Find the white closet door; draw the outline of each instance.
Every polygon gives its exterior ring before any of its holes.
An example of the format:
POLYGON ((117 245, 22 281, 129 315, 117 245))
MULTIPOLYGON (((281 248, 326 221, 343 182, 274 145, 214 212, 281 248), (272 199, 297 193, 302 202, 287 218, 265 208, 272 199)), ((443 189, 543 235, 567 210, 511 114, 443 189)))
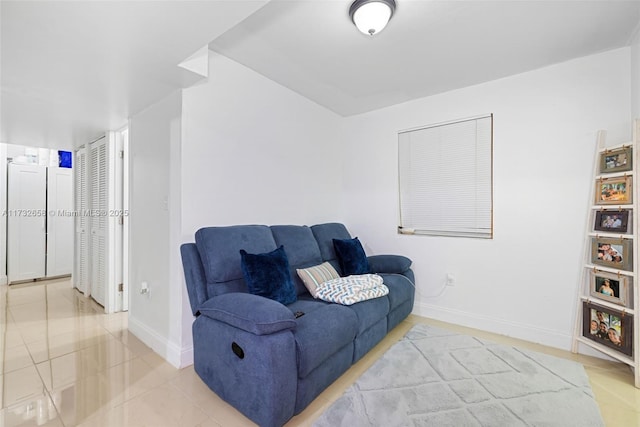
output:
POLYGON ((8 245, 7 258, 9 283, 19 281, 45 277, 46 207, 46 167, 34 165, 24 165, 8 164, 8 227, 7 231, 8 245))
POLYGON ((88 180, 87 159, 86 149, 82 148, 76 152, 76 160, 74 168, 75 180, 75 209, 76 213, 75 220, 75 263, 74 286, 87 295, 90 292, 89 283, 89 222, 86 213, 88 209, 88 191, 87 184, 88 180))
POLYGON ((91 295, 101 305, 105 306, 107 294, 107 242, 108 176, 107 138, 98 141, 90 145, 90 168, 91 172, 90 189, 90 204, 89 209, 91 214, 89 218, 91 223, 90 227, 91 253, 91 295))
POLYGON ((47 277, 53 277, 71 274, 73 265, 73 241, 74 233, 72 212, 73 208, 73 183, 72 170, 68 168, 48 167, 47 172, 47 209, 49 213, 47 227, 47 244, 46 273, 47 277))

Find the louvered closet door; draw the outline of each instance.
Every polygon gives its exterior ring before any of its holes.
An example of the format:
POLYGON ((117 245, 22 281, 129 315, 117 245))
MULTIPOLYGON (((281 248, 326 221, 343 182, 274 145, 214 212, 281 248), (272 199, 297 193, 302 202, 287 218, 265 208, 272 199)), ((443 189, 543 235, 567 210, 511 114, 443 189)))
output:
POLYGON ((76 163, 74 168, 75 180, 75 239, 75 267, 74 286, 84 293, 87 293, 89 282, 89 222, 86 213, 88 209, 88 190, 87 185, 88 179, 87 158, 86 149, 82 148, 76 152, 76 163))
POLYGON ((108 189, 108 174, 107 139, 103 139, 90 145, 90 168, 91 172, 90 189, 90 219, 91 271, 91 296, 99 303, 104 306, 106 301, 106 283, 107 273, 106 269, 107 257, 107 229, 108 189))
POLYGON ((53 277, 71 274, 73 262, 73 241, 74 233, 72 212, 73 208, 73 195, 72 191, 73 185, 72 168, 47 167, 47 209, 49 213, 47 227, 47 246, 46 273, 47 277, 53 277))

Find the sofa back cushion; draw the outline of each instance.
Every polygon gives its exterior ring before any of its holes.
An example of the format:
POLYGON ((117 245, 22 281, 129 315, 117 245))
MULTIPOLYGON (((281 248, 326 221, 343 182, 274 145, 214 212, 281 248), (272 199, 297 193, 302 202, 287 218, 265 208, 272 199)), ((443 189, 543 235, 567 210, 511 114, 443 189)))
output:
POLYGON ((340 223, 328 223, 324 224, 320 224, 312 226, 311 229, 319 247, 322 257, 322 261, 328 261, 340 272, 336 255, 333 244, 333 239, 350 239, 351 237, 345 226, 340 223))
POLYGON ((284 225, 270 226, 276 246, 283 246, 287 256, 290 266, 290 271, 296 290, 297 295, 301 295, 308 292, 306 288, 296 272, 296 269, 309 267, 322 263, 322 256, 318 245, 310 228, 306 226, 284 225))
POLYGON ((196 245, 201 258, 207 284, 208 297, 231 292, 247 292, 247 287, 242 274, 240 250, 243 249, 250 253, 263 253, 272 251, 278 247, 275 242, 269 227, 260 225, 242 225, 238 226, 218 227, 209 227, 198 230, 195 235, 196 245))

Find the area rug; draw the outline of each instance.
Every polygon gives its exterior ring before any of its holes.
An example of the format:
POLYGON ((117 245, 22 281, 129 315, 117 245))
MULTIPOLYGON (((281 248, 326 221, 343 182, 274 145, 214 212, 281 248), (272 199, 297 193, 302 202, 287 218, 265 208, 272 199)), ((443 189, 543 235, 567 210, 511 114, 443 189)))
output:
POLYGON ((335 402, 313 424, 318 427, 396 426, 509 427, 527 426, 562 427, 602 427, 604 424, 583 366, 577 363, 527 350, 502 345, 426 325, 416 325, 372 366, 335 402))

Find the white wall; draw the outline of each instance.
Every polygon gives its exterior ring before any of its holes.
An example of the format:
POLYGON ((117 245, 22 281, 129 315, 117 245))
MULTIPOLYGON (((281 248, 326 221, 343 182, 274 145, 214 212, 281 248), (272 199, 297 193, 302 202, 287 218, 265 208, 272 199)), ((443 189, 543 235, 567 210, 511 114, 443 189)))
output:
POLYGON ((596 130, 607 129, 610 143, 626 142, 631 139, 630 90, 630 49, 623 48, 479 85, 414 101, 346 119, 344 135, 344 198, 350 230, 362 240, 368 253, 399 253, 413 258, 417 280, 416 313, 426 316, 569 349, 576 303, 576 288, 580 269, 591 186, 596 130), (397 235, 398 216, 397 183, 397 131, 409 128, 478 115, 494 112, 494 240, 397 235), (448 273, 453 274, 458 282, 437 298, 448 273))
POLYGON ((129 328, 132 332, 175 366, 181 366, 182 329, 181 325, 182 311, 182 283, 174 278, 182 274, 182 270, 176 271, 178 251, 176 237, 179 233, 180 215, 180 194, 174 192, 180 186, 180 158, 174 155, 180 151, 182 93, 177 92, 131 118, 130 126, 130 280, 129 328), (150 293, 140 294, 140 286, 143 281, 148 282, 150 293))
MULTIPOLYGON (((184 242, 194 242, 194 233, 199 227, 238 224, 309 224, 343 220, 341 191, 343 154, 339 136, 342 119, 337 115, 245 67, 225 57, 211 53, 209 82, 184 90, 183 97, 182 193, 182 238, 184 242)), ((186 304, 184 314, 184 343, 191 339, 191 313, 186 304)))
POLYGON ((183 116, 183 230, 189 238, 201 226, 252 223, 269 224, 282 223, 309 224, 341 218, 340 198, 342 161, 341 149, 339 143, 340 117, 320 106, 243 66, 223 56, 211 53, 210 65, 211 75, 207 84, 195 86, 184 91, 183 116))
POLYGON ((632 113, 632 118, 640 119, 640 21, 636 30, 635 35, 632 41, 631 48, 631 83, 632 97, 631 101, 632 113))
POLYGON ((4 213, 0 218, 0 285, 4 285, 7 283, 6 262, 6 233, 7 217, 5 216, 7 205, 6 207, 7 196, 6 192, 7 186, 7 144, 3 143, 0 143, 0 213, 4 213))

